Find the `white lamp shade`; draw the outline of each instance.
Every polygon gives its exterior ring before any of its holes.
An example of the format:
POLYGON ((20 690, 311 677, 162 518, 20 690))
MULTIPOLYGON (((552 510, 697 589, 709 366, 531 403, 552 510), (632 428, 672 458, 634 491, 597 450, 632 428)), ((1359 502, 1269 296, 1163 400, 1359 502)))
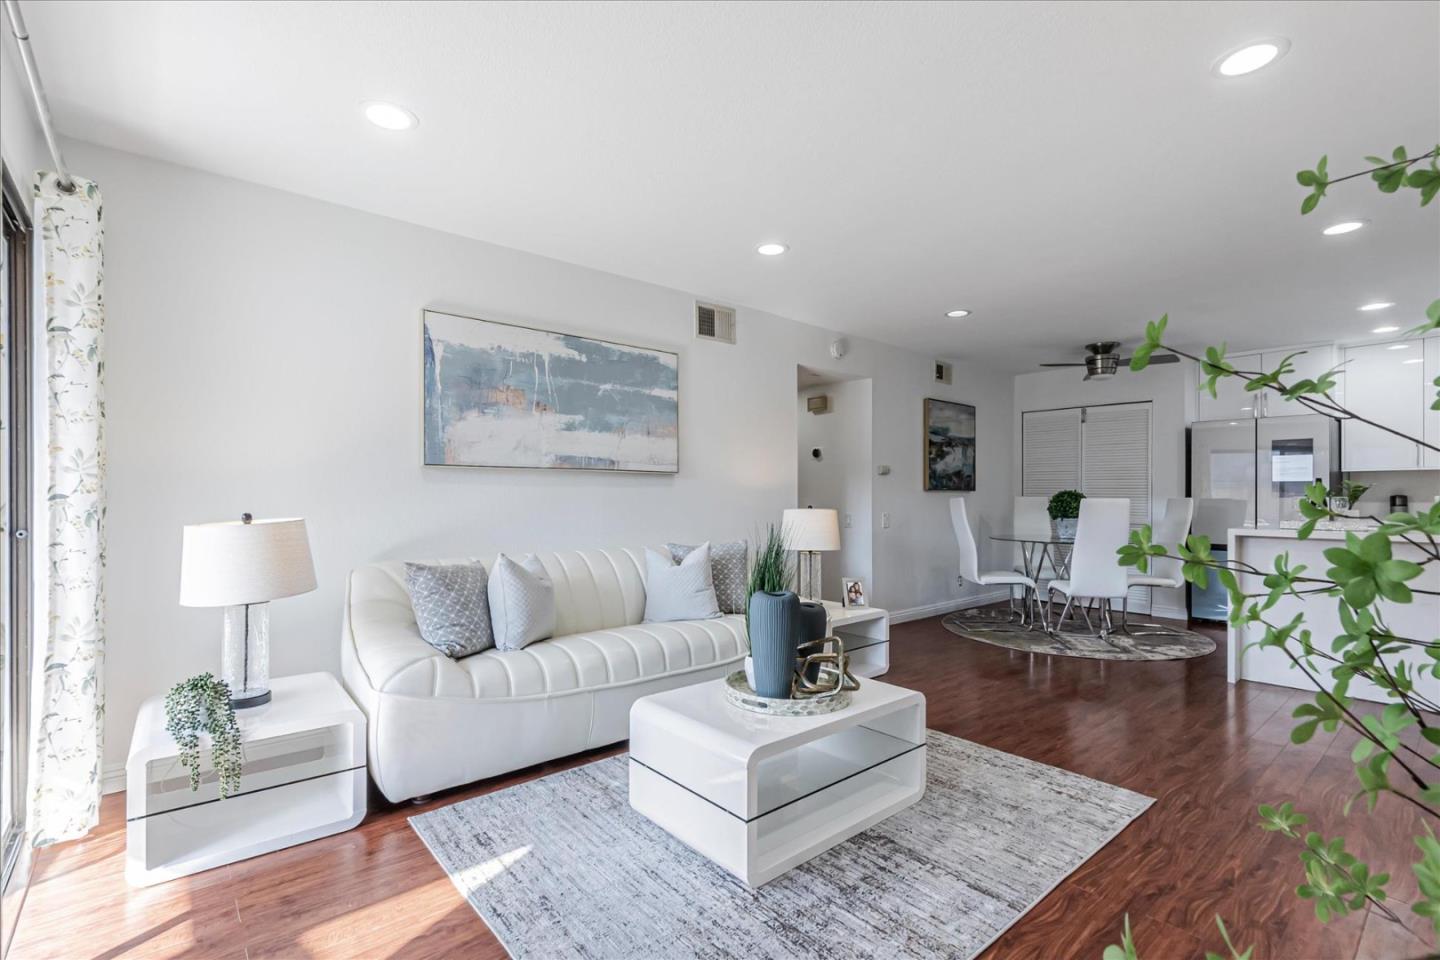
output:
POLYGON ((316 579, 304 520, 299 518, 209 523, 184 526, 183 535, 180 605, 192 607, 213 607, 264 602, 315 590, 316 579))
POLYGON ((834 551, 840 549, 840 535, 837 510, 830 509, 804 508, 800 509, 788 509, 783 512, 782 535, 787 549, 799 551, 834 551))

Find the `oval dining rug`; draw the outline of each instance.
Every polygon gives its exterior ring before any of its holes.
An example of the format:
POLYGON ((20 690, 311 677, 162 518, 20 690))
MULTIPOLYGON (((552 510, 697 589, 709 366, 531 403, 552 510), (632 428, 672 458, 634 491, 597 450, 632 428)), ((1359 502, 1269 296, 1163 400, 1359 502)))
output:
MULTIPOLYGON (((943 617, 942 624, 949 632, 965 638, 1022 652, 1094 659, 1129 661, 1152 661, 1185 659, 1209 655, 1216 649, 1215 641, 1194 631, 1167 627, 1164 635, 1136 636, 1116 632, 1103 639, 1085 632, 1067 629, 1055 637, 1038 628, 1032 630, 1016 622, 1008 621, 1003 614, 992 615, 987 611, 960 611, 943 617)), ((1132 622, 1132 629, 1143 631, 1155 629, 1153 624, 1132 622)))
POLYGON ((754 890, 629 808, 627 755, 611 757, 419 815, 409 821, 458 889, 512 955, 520 960, 674 958, 745 960, 974 957, 1154 802, 1140 794, 931 730, 927 737, 927 791, 919 802, 754 890))

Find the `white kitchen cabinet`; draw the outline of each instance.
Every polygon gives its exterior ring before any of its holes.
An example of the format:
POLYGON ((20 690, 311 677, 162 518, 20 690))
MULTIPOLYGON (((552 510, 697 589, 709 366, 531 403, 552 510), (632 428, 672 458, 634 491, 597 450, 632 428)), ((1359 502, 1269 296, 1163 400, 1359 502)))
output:
MULTIPOLYGON (((1354 413, 1414 437, 1425 436, 1428 404, 1424 358, 1429 345, 1421 341, 1411 340, 1346 348, 1346 405, 1354 413)), ((1424 466, 1421 447, 1415 443, 1363 423, 1348 419, 1343 424, 1343 466, 1346 471, 1412 470, 1424 466)))
MULTIPOLYGON (((1256 394, 1245 390, 1246 381, 1235 377, 1223 377, 1216 382, 1217 395, 1213 398, 1203 386, 1205 376, 1202 371, 1199 378, 1202 384, 1197 407, 1197 420, 1229 420, 1255 417, 1256 394)), ((1228 362, 1237 370, 1260 371, 1264 361, 1261 353, 1227 356, 1228 362)))
MULTIPOLYGON (((1306 379, 1316 379, 1337 365, 1335 346, 1325 345, 1266 351, 1262 355, 1263 370, 1267 372, 1276 368, 1288 355, 1300 353, 1290 361, 1295 370, 1281 379, 1288 386, 1306 379)), ((1274 390, 1261 391, 1262 397, 1259 415, 1265 417, 1290 416, 1315 414, 1314 410, 1297 401, 1289 401, 1274 390)), ((1336 377, 1337 385, 1333 394, 1337 400, 1343 400, 1343 372, 1336 377)))
MULTIPOLYGON (((1440 376, 1440 337, 1424 340, 1424 371, 1423 404, 1425 408, 1425 419, 1424 440, 1433 446, 1440 446, 1440 410, 1428 409, 1435 400, 1437 390, 1436 381, 1440 376)), ((1422 462, 1425 467, 1440 468, 1440 450, 1425 449, 1422 454, 1422 462)))

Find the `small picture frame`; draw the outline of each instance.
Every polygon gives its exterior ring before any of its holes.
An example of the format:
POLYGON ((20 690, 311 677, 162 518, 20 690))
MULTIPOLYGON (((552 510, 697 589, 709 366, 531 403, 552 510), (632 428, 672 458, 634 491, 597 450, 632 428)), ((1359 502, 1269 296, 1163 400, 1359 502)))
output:
POLYGON ((842 578, 842 604, 843 608, 862 607, 868 606, 863 583, 860 579, 842 578))

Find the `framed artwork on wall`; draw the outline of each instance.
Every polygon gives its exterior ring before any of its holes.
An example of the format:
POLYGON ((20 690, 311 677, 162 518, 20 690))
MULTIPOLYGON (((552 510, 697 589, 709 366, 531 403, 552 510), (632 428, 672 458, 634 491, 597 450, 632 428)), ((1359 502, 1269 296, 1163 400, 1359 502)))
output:
POLYGON ((424 384, 424 464, 429 465, 579 469, 668 474, 678 473, 678 357, 676 353, 428 310, 423 312, 424 384))
POLYGON ((927 398, 924 402, 924 490, 972 492, 976 490, 976 408, 972 405, 927 398))

